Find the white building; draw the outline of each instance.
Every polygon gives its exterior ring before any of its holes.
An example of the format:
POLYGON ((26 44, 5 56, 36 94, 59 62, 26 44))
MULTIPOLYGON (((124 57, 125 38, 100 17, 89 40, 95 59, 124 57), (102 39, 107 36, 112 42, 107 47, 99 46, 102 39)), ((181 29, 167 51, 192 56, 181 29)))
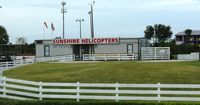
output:
POLYGON ((64 39, 44 40, 37 40, 35 41, 36 47, 36 57, 43 57, 56 56, 63 55, 74 54, 76 59, 82 59, 84 53, 85 54, 134 54, 138 56, 140 59, 141 47, 149 47, 150 45, 148 40, 144 38, 92 38, 94 39, 88 38, 84 38, 82 39, 64 39))

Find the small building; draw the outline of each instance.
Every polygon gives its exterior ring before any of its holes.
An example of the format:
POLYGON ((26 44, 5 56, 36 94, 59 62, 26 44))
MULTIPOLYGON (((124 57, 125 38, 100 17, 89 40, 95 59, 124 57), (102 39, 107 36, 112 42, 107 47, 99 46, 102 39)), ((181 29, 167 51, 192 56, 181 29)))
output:
POLYGON ((135 54, 139 59, 140 55, 141 47, 149 47, 150 45, 149 41, 147 39, 143 38, 84 38, 82 39, 64 39, 44 40, 37 40, 35 41, 36 47, 36 57, 48 57, 53 56, 68 55, 72 54, 76 56, 74 57, 81 60, 83 56, 83 54, 135 54))
POLYGON ((200 46, 200 30, 192 30, 192 32, 190 36, 187 36, 185 33, 185 31, 177 33, 175 36, 176 36, 176 43, 177 45, 188 44, 193 45, 200 46))

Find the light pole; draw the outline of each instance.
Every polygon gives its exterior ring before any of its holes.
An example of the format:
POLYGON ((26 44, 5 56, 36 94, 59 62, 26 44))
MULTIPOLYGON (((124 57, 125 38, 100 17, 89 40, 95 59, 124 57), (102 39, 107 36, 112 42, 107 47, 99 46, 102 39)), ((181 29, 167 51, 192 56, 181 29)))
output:
POLYGON ((91 34, 91 38, 94 38, 94 22, 93 15, 94 17, 93 8, 94 4, 95 6, 95 1, 93 1, 93 2, 89 4, 91 9, 89 12, 90 18, 90 22, 91 34))
POLYGON ((84 19, 78 19, 75 21, 80 23, 80 40, 82 37, 82 22, 84 22, 84 19))
POLYGON ((63 40, 65 37, 65 14, 67 11, 67 9, 65 9, 66 2, 62 1, 64 2, 61 2, 62 7, 61 12, 63 15, 63 40))
MULTIPOLYGON (((89 12, 90 18, 90 22, 91 34, 91 38, 94 38, 94 23, 93 14, 94 16, 93 9, 94 4, 95 6, 95 1, 93 1, 93 2, 89 4, 91 9, 89 12)), ((95 53, 94 49, 94 45, 91 45, 91 54, 94 54, 95 53)))

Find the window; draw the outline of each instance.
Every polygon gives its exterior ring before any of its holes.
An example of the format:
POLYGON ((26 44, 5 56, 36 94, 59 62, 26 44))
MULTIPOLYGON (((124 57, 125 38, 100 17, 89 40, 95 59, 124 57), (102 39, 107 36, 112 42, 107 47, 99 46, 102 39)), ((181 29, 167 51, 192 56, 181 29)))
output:
POLYGON ((194 37, 190 37, 190 41, 193 41, 194 39, 194 37))
POLYGON ((183 41, 183 37, 181 36, 177 36, 176 41, 183 41))
POLYGON ((133 54, 133 44, 128 44, 127 47, 127 53, 129 54, 133 54))
POLYGON ((44 55, 45 57, 49 57, 50 55, 50 49, 49 45, 45 45, 44 48, 44 55))
POLYGON ((36 44, 43 44, 43 41, 39 40, 38 41, 37 39, 36 44))

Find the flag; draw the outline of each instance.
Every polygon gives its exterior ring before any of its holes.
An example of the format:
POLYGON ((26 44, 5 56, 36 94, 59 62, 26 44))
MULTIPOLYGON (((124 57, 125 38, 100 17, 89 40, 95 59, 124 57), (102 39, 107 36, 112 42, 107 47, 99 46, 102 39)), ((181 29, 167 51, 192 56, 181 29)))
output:
POLYGON ((45 27, 48 29, 48 26, 46 22, 44 22, 45 27))
POLYGON ((55 30, 53 23, 51 23, 51 27, 52 31, 56 31, 55 30))

